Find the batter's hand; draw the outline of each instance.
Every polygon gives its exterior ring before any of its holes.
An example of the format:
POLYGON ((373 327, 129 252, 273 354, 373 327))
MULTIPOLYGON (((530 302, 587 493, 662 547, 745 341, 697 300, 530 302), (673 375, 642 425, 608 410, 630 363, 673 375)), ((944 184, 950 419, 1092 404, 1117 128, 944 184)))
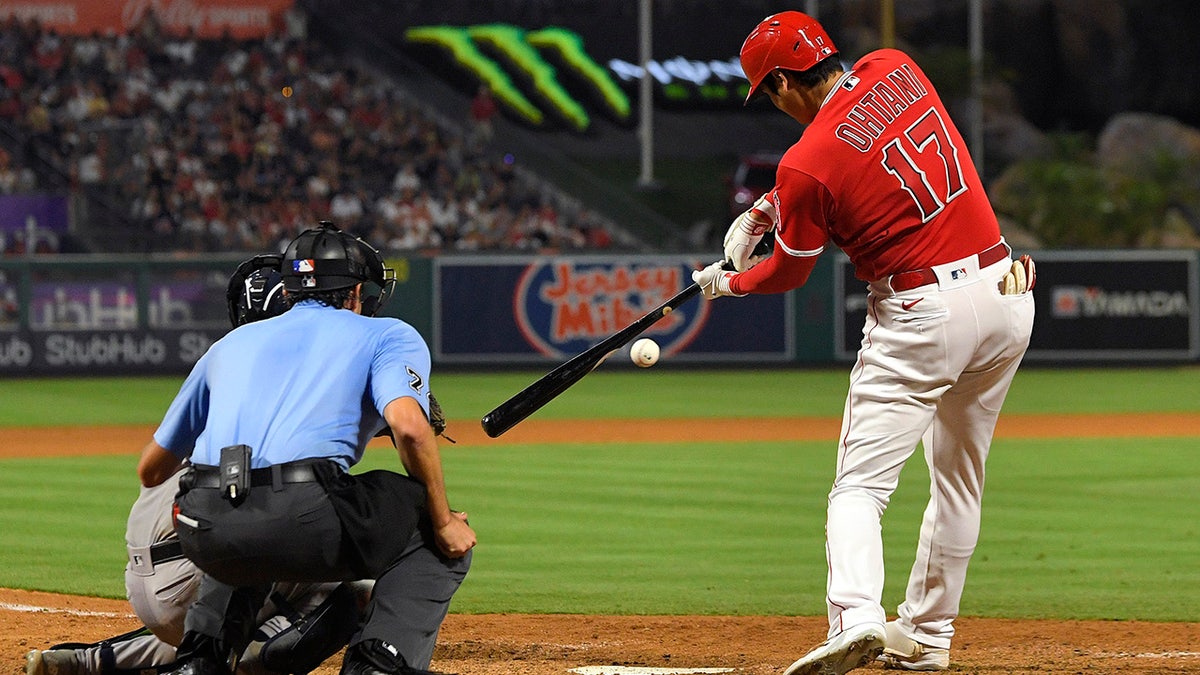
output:
POLYGON ((774 204, 769 198, 769 193, 757 199, 754 205, 736 218, 728 229, 724 239, 724 254, 738 272, 745 271, 762 258, 753 255, 755 248, 767 232, 774 228, 776 212, 774 204))
POLYGON ((703 269, 692 271, 692 280, 699 285, 706 299, 711 300, 723 296, 741 297, 745 295, 732 292, 730 288, 730 278, 737 273, 723 268, 724 263, 716 262, 703 269))

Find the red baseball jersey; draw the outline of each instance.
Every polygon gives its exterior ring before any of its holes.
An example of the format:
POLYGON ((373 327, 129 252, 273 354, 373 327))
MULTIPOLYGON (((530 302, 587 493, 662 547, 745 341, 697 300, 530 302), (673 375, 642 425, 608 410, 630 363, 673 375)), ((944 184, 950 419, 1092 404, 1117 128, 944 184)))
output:
POLYGON ((778 214, 775 251, 768 259, 730 280, 733 292, 768 293, 785 291, 803 284, 828 241, 848 254, 858 278, 868 282, 896 273, 954 261, 987 249, 1000 240, 999 226, 962 137, 927 77, 905 53, 887 48, 865 55, 840 79, 803 135, 785 154, 780 163, 773 192, 778 214))

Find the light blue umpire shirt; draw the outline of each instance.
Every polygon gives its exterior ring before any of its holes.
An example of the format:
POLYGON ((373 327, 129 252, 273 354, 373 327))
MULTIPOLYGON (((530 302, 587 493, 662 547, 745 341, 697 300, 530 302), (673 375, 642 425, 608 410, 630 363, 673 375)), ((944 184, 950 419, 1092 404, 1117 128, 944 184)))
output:
POLYGON ((387 404, 403 395, 417 399, 428 417, 430 356, 428 347, 414 327, 396 318, 370 318, 305 299, 280 316, 240 326, 215 342, 193 367, 154 435, 155 442, 181 458, 190 457, 193 464, 217 466, 223 446, 245 444, 252 448, 252 469, 310 458, 331 458, 347 470, 361 459, 366 444, 386 426, 381 414, 387 404))

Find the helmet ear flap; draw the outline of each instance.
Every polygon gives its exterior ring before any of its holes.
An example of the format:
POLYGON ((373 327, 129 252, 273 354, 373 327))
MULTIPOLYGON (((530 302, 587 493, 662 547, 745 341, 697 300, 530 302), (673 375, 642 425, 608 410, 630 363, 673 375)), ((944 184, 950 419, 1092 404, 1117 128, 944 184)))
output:
POLYGON ((240 263, 231 277, 227 287, 227 307, 232 327, 236 327, 253 321, 282 313, 285 308, 281 297, 282 281, 280 274, 282 256, 275 254, 263 254, 254 256, 240 263), (250 286, 252 282, 263 287, 252 293, 250 286))
POLYGON ((367 242, 361 238, 355 238, 363 257, 366 269, 366 280, 383 286, 385 265, 381 253, 367 242))
POLYGON ((375 316, 380 304, 378 296, 362 296, 360 299, 360 313, 364 316, 375 316))
POLYGON ((356 238, 365 261, 367 276, 366 281, 377 288, 377 292, 368 295, 364 289, 361 302, 361 313, 366 316, 374 316, 386 303, 394 290, 395 280, 394 270, 388 268, 380 252, 364 240, 360 238, 356 238))

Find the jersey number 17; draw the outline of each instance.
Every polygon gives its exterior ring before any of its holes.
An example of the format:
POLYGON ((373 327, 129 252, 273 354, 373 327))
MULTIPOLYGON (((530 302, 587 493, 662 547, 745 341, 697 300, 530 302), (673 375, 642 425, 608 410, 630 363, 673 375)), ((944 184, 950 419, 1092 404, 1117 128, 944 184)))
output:
POLYGON ((915 202, 922 216, 922 222, 927 222, 938 214, 952 200, 967 190, 959 158, 959 149, 955 146, 939 111, 931 108, 901 134, 883 148, 881 165, 899 181, 901 186, 915 202), (934 176, 937 186, 929 179, 934 176))

